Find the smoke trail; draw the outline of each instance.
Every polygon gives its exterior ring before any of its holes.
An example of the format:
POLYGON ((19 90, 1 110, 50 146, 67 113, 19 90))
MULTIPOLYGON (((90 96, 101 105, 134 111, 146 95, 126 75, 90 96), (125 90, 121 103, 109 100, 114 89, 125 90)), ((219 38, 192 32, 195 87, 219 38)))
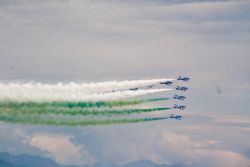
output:
POLYGON ((116 119, 96 120, 69 120, 49 119, 37 119, 37 117, 35 116, 31 117, 27 117, 15 115, 0 115, 0 121, 12 123, 24 124, 37 125, 45 125, 64 126, 80 126, 99 125, 111 125, 118 124, 137 123, 144 122, 161 120, 166 119, 168 119, 168 117, 164 117, 146 118, 142 118, 122 119, 116 119))
POLYGON ((73 82, 65 84, 62 83, 54 84, 30 83, 0 83, 0 92, 5 91, 13 92, 13 90, 20 92, 24 91, 29 93, 34 92, 38 92, 38 94, 42 94, 44 92, 62 92, 60 91, 67 92, 80 92, 81 94, 98 93, 102 93, 106 92, 124 90, 137 87, 141 87, 165 81, 171 81, 175 79, 149 79, 151 80, 146 80, 116 81, 105 82, 89 83, 75 83, 73 82))
POLYGON ((92 101, 88 101, 72 102, 68 101, 62 102, 64 101, 45 102, 22 102, 4 101, 0 101, 0 107, 9 107, 13 108, 30 107, 58 107, 77 108, 85 108, 98 107, 96 108, 103 107, 115 107, 132 105, 141 104, 147 102, 151 102, 160 101, 169 100, 169 98, 152 98, 148 99, 143 99, 145 100, 139 99, 120 100, 104 101, 98 101, 94 102, 92 101))
POLYGON ((26 85, 22 88, 15 88, 11 86, 9 87, 4 86, 0 86, 0 100, 3 101, 11 101, 24 102, 29 101, 38 102, 65 101, 72 101, 76 102, 83 101, 95 101, 114 100, 132 97, 140 96, 153 93, 165 92, 166 91, 173 90, 171 89, 154 89, 142 90, 132 91, 130 90, 105 93, 83 94, 82 92, 76 89, 68 90, 61 90, 47 89, 43 91, 43 89, 26 89, 26 85))
POLYGON ((113 115, 119 115, 134 114, 145 113, 149 112, 167 110, 172 108, 158 108, 138 109, 124 109, 120 110, 116 109, 104 109, 100 110, 92 109, 87 109, 75 108, 71 109, 63 107, 21 107, 17 108, 9 107, 3 107, 5 108, 0 107, 0 113, 11 114, 54 114, 59 115, 57 114, 64 115, 85 115, 83 116, 92 115, 104 115, 108 116, 113 115))
POLYGON ((144 102, 153 102, 160 101, 169 100, 171 98, 152 98, 144 100, 144 102))

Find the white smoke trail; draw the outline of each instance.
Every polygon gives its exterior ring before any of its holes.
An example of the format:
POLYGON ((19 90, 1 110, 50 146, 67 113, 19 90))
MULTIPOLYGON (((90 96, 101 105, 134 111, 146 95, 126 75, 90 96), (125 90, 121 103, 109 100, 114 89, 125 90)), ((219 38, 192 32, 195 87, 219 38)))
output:
POLYGON ((129 90, 104 93, 82 94, 81 92, 76 89, 64 91, 65 90, 57 90, 53 89, 48 91, 37 91, 33 89, 17 89, 11 88, 13 89, 0 89, 0 100, 5 101, 10 101, 25 102, 29 101, 40 102, 61 101, 96 101, 113 100, 126 98, 144 95, 154 93, 155 93, 163 92, 168 91, 173 89, 157 89, 139 90, 135 91, 129 90))
POLYGON ((65 84, 62 83, 54 84, 30 83, 0 83, 0 89, 1 93, 3 91, 7 93, 12 93, 16 91, 19 92, 23 92, 22 94, 25 92, 37 92, 37 94, 41 94, 44 92, 52 92, 61 91, 70 93, 71 92, 79 92, 82 94, 97 93, 101 93, 115 91, 124 90, 137 87, 141 87, 153 84, 156 84, 165 81, 171 81, 175 79, 151 79, 149 80, 142 80, 120 81, 99 82, 95 83, 75 83, 73 82, 65 84))

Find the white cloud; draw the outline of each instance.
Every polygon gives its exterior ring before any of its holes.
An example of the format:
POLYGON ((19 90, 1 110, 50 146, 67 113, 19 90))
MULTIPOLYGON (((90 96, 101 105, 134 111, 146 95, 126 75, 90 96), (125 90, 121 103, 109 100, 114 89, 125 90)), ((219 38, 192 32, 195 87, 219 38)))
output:
MULTIPOLYGON (((141 127, 137 126, 132 130, 127 127, 114 128, 102 128, 96 132, 93 141, 94 143, 99 142, 98 148, 101 150, 98 155, 98 159, 107 163, 125 164, 134 161, 144 159, 148 159, 160 164, 179 164, 190 167, 198 166, 211 167, 211 166, 222 167, 226 166, 231 167, 235 167, 239 166, 246 167, 250 162, 244 155, 239 153, 240 151, 236 152, 234 147, 230 149, 227 143, 232 141, 231 139, 225 140, 222 134, 216 136, 215 132, 208 132, 206 128, 211 128, 209 125, 204 129, 196 127, 200 130, 192 130, 191 126, 181 123, 173 124, 168 121, 168 125, 163 123, 155 126, 153 124, 149 125, 141 125, 141 127), (174 128, 177 132, 170 130, 174 128), (95 140, 99 138, 102 141, 95 140), (179 127, 184 125, 187 127, 179 127), (118 133, 122 135, 117 136, 118 133), (214 134, 215 136, 209 136, 214 134)), ((235 147, 239 146, 239 144, 236 140, 235 147)), ((231 131, 233 134, 238 132, 231 131)), ((220 130, 217 132, 220 134, 220 130)))
MULTIPOLYGON (((230 167, 238 167, 236 166, 246 167, 250 164, 250 160, 249 160, 240 154, 235 152, 223 150, 213 149, 209 148, 209 146, 217 143, 220 141, 212 140, 206 140, 202 142, 198 142, 191 140, 188 136, 184 135, 177 134, 172 132, 164 132, 162 136, 163 136, 163 142, 161 142, 161 150, 162 148, 161 154, 163 160, 165 155, 166 156, 170 154, 174 157, 174 156, 178 156, 182 162, 184 164, 191 167, 191 166, 195 166, 212 167, 210 166, 223 167, 225 166, 230 167)), ((179 159, 178 159, 177 164, 179 160, 179 159)))
POLYGON ((187 136, 186 135, 176 134, 172 132, 164 132, 162 136, 163 136, 163 142, 167 144, 174 148, 178 148, 182 149, 189 148, 207 148, 212 145, 219 143, 221 142, 217 140, 204 140, 200 142, 196 142, 192 140, 187 136))
POLYGON ((193 152, 188 152, 190 153, 192 158, 191 159, 190 166, 198 166, 209 167, 213 166, 220 167, 226 167, 224 166, 231 167, 239 167, 237 166, 245 167, 249 167, 250 161, 243 156, 241 154, 230 151, 216 150, 200 149, 202 150, 196 150, 193 152))
POLYGON ((71 136, 62 135, 44 134, 36 134, 31 137, 27 139, 26 140, 25 142, 30 144, 30 145, 39 149, 47 156, 52 158, 59 163, 64 164, 75 164, 80 165, 93 163, 93 159, 92 157, 83 145, 77 145, 71 142, 71 136))

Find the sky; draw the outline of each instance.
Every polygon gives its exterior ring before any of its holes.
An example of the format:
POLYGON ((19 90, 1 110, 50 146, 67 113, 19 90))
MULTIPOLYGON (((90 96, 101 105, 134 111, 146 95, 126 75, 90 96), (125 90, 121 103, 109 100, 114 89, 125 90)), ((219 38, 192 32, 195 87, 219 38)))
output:
MULTIPOLYGON (((28 154, 51 158, 61 164, 73 164, 78 165, 98 163, 105 164, 124 164, 138 160, 147 159, 164 164, 180 164, 186 166, 250 166, 250 109, 249 105, 250 95, 250 56, 250 1, 244 0, 219 1, 145 0, 116 0, 55 0, 51 1, 21 0, 1 0, 0 5, 0 82, 28 82, 32 81, 45 83, 70 82, 88 82, 161 78, 175 78, 179 75, 191 76, 191 80, 188 84, 190 91, 184 94, 188 97, 185 103, 188 109, 183 112, 184 119, 180 121, 165 120, 147 123, 98 127, 73 127, 34 126, 0 123, 0 138, 1 144, 0 151, 15 154, 28 154)), ((174 94, 169 92, 156 95, 163 97, 170 97, 174 94)), ((168 101, 166 106, 174 105, 174 101, 168 101)))

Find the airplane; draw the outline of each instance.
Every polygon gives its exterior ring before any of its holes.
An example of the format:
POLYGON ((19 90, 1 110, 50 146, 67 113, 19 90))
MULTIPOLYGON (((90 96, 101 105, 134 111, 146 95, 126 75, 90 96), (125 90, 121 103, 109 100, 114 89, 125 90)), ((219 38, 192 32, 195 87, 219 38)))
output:
POLYGON ((160 84, 164 84, 170 86, 174 83, 170 81, 166 81, 164 82, 160 82, 160 84))
POLYGON ((156 85, 149 85, 146 87, 151 88, 152 88, 156 85))
POLYGON ((168 117, 172 119, 181 120, 182 118, 182 116, 178 115, 177 115, 172 114, 168 117))
POLYGON ((182 87, 178 86, 177 85, 176 90, 187 91, 189 89, 186 87, 182 87))
POLYGON ((132 88, 128 90, 136 91, 140 88, 132 88))
POLYGON ((175 94, 173 97, 173 99, 176 99, 183 100, 187 97, 183 96, 179 96, 175 94))
POLYGON ((181 80, 185 82, 187 82, 191 79, 187 77, 183 77, 179 76, 177 79, 177 80, 181 80))
POLYGON ((185 106, 175 104, 173 107, 174 109, 178 109, 183 110, 187 107, 185 106))

